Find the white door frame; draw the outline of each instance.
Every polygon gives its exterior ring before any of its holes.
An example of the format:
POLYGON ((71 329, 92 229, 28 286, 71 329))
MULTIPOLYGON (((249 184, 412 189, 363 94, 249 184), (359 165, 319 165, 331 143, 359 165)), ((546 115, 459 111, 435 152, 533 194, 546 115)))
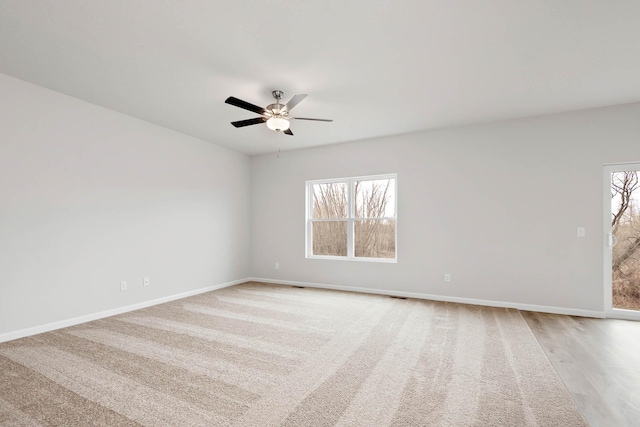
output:
POLYGON ((612 248, 613 240, 611 236, 611 219, 612 215, 611 206, 611 176, 612 172, 616 172, 634 170, 640 171, 640 162, 628 162, 630 163, 605 164, 603 170, 603 224, 604 236, 603 240, 604 252, 604 290, 605 314, 607 318, 612 318, 634 320, 640 320, 640 311, 620 309, 613 308, 612 303, 612 248))

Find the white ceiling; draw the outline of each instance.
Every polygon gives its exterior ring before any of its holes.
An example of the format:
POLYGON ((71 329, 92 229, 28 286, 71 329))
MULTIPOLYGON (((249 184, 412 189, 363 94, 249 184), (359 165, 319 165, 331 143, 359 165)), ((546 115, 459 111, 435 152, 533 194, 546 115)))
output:
POLYGON ((640 0, 415 0, 411 1, 351 0, 292 1, 218 0, 0 0, 0 72, 214 143, 251 154, 328 144, 430 129, 640 101, 640 0), (260 125, 236 129, 228 122, 256 117, 254 113, 223 103, 231 95, 264 107, 271 102, 274 88, 285 91, 285 100, 298 93, 310 94, 293 112, 302 117, 334 118, 334 123, 292 121, 293 137, 277 134, 260 125))

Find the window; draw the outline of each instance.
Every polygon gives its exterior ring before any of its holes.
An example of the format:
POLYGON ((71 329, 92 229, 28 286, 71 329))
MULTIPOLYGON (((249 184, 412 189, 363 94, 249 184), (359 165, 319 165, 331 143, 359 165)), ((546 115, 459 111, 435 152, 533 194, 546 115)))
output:
POLYGON ((342 259, 370 261, 396 262, 396 185, 397 179, 395 174, 314 181, 306 181, 306 256, 313 258, 342 259))

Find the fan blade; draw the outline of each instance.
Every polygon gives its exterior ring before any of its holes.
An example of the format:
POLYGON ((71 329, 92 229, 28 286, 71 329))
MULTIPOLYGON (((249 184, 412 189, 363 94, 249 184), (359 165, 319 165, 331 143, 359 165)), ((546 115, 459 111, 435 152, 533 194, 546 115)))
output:
POLYGON ((266 110, 263 108, 247 102, 234 97, 228 97, 225 101, 225 103, 244 109, 260 114, 265 114, 266 110))
POLYGON ((288 130, 283 131, 283 133, 288 135, 292 136, 294 135, 290 129, 286 129, 288 130))
POLYGON ((287 103, 285 107, 286 111, 291 111, 292 107, 293 108, 306 97, 307 97, 307 94, 299 94, 297 95, 296 95, 287 103))
POLYGON ((303 120, 317 121, 326 122, 333 122, 333 120, 331 119, 324 119, 310 118, 294 117, 290 117, 290 119, 303 120))
POLYGON ((252 125, 263 123, 267 121, 267 118, 263 117, 259 117, 257 118, 250 119, 239 121, 231 122, 232 125, 237 128, 252 125))

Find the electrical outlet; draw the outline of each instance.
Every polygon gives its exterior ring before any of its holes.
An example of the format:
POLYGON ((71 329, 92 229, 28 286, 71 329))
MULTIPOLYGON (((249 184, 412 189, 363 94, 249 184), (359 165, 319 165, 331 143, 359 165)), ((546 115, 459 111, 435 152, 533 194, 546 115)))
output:
POLYGON ((120 283, 120 290, 122 291, 126 291, 127 289, 127 282, 126 280, 122 280, 120 283))
POLYGON ((585 227, 577 227, 577 237, 585 237, 586 233, 586 231, 585 227))
POLYGON ((451 282, 451 274, 448 274, 448 273, 444 275, 444 282, 449 283, 451 282))
POLYGON ((277 261, 275 264, 275 269, 279 269, 280 267, 279 263, 277 261))
POLYGON ((143 280, 143 286, 146 287, 150 286, 150 279, 149 277, 145 277, 143 280))

